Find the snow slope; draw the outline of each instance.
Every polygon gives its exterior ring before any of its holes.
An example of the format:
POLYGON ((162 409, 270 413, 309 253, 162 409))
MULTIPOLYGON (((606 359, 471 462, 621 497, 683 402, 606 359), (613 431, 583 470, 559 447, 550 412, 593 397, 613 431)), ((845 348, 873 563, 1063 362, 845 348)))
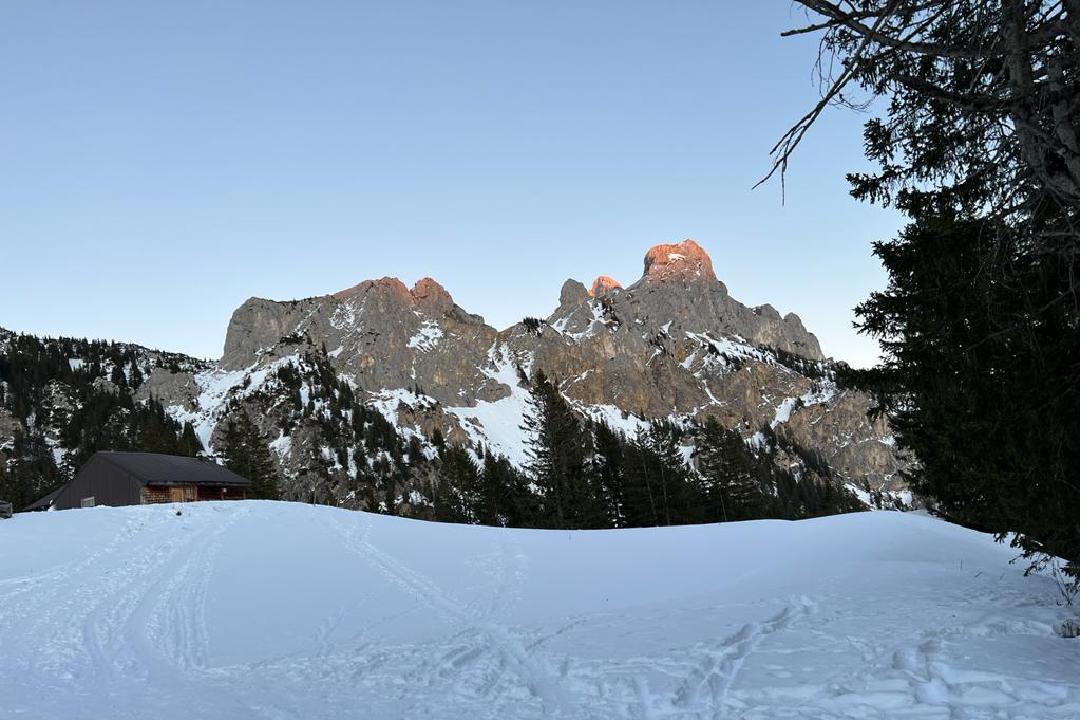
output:
POLYGON ((796 522, 764 521, 678 528, 581 532, 517 531, 427 523, 299 504, 254 502, 187 504, 178 518, 172 506, 108 508, 24 515, 0 523, 0 718, 64 719, 509 718, 1080 718, 1080 641, 1057 638, 1052 628, 1064 617, 1047 578, 1023 578, 1010 550, 982 535, 921 515, 877 512, 796 522))

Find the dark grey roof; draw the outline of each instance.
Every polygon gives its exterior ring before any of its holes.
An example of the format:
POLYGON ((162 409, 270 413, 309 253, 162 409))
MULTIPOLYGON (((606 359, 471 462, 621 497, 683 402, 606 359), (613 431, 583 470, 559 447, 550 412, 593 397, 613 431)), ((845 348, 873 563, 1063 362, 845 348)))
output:
POLYGON ((144 485, 168 485, 191 484, 207 486, 249 486, 250 481, 211 461, 187 457, 137 452, 99 451, 92 458, 98 458, 120 468, 144 485))

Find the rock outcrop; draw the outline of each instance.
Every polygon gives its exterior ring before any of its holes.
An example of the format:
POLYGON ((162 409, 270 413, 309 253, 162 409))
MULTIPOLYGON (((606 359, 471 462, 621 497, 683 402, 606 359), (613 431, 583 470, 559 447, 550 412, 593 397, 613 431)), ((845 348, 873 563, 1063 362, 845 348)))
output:
POLYGON ((601 275, 594 280, 589 291, 589 295, 593 297, 600 297, 606 295, 615 290, 622 289, 622 285, 612 277, 605 275, 601 275))
POLYGON ((762 428, 770 428, 793 449, 827 459, 839 476, 871 489, 896 489, 902 463, 891 446, 888 428, 865 418, 871 402, 864 394, 836 390, 817 340, 793 312, 783 316, 769 304, 750 308, 730 297, 708 254, 693 240, 651 247, 645 255, 643 277, 626 288, 609 276, 599 276, 588 289, 576 279, 564 282, 555 311, 542 321, 528 319, 500 333, 460 307, 440 284, 427 277, 410 289, 395 278, 372 279, 333 295, 286 302, 251 299, 233 313, 221 366, 226 369, 258 368, 303 350, 323 352, 334 369, 381 406, 396 423, 426 437, 437 428, 444 437, 467 440, 520 459, 520 435, 522 376, 542 369, 579 408, 612 408, 644 418, 718 418, 725 426, 740 429, 748 440, 762 428))
POLYGON ((479 399, 497 399, 499 393, 491 387, 482 371, 487 351, 498 335, 480 316, 469 314, 455 304, 449 293, 437 281, 424 277, 410 290, 396 277, 365 281, 333 295, 283 302, 252 298, 235 311, 229 323, 222 362, 224 369, 236 370, 254 366, 296 353, 299 348, 313 348, 323 351, 336 370, 354 379, 358 386, 365 389, 418 388, 440 402, 458 404, 479 399))
POLYGON ((687 239, 679 243, 671 244, 658 244, 649 249, 645 256, 643 281, 664 281, 676 279, 688 282, 713 282, 717 280, 710 257, 693 239, 687 239))

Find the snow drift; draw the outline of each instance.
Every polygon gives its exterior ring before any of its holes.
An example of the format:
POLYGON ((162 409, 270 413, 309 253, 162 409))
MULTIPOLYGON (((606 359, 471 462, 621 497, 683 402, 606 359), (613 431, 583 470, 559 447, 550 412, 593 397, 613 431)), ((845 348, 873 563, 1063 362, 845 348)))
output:
POLYGON ((0 523, 0 716, 37 719, 340 718, 1080 718, 1080 641, 1059 639, 1053 629, 1064 617, 1047 578, 1024 578, 1011 550, 980 534, 917 514, 869 513, 795 522, 765 521, 659 529, 573 532, 508 530, 427 523, 308 505, 251 501, 186 505, 179 517, 172 506, 105 508, 25 515, 0 523))

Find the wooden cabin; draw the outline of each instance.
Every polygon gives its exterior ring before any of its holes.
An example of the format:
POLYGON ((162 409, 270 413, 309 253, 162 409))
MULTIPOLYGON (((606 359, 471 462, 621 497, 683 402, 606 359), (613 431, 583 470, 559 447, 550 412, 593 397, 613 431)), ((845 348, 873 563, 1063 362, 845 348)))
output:
POLYGON ((49 504, 51 508, 59 510, 100 505, 114 506, 210 500, 245 500, 250 481, 211 461, 195 458, 136 452, 98 451, 85 463, 73 479, 58 491, 49 504))

